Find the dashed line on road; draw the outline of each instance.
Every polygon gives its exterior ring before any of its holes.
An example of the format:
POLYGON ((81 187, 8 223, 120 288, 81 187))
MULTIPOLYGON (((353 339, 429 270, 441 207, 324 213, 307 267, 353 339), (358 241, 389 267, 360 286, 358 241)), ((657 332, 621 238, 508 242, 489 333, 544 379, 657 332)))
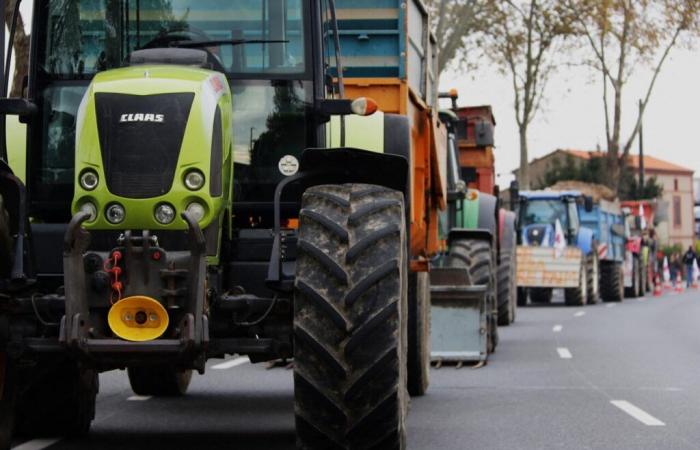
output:
POLYGON ((647 300, 645 297, 641 297, 643 298, 638 298, 637 301, 639 302, 643 302, 647 300))
POLYGON ((572 357, 573 357, 571 353, 568 349, 563 347, 560 347, 556 349, 561 359, 572 359, 572 357))
POLYGON ((553 332, 558 333, 562 331, 563 327, 562 325, 554 325, 552 329, 553 332))
POLYGON ((127 398, 127 401, 146 401, 151 399, 153 397, 151 396, 145 396, 135 395, 127 398))
POLYGON ((608 308, 616 307, 618 305, 615 303, 608 303, 604 306, 608 308))
POLYGON ((235 358, 219 364, 212 366, 212 369, 217 370, 224 370, 236 367, 251 362, 247 356, 245 357, 241 357, 235 358))
POLYGON ((574 314, 574 317, 581 317, 585 315, 587 313, 584 311, 579 311, 574 314))
POLYGON ((645 411, 630 403, 624 400, 611 400, 610 404, 612 404, 637 420, 648 426, 665 426, 665 423, 654 417, 645 411))
POLYGON ((61 438, 45 438, 43 439, 36 439, 25 442, 19 445, 12 448, 12 450, 41 450, 51 446, 55 444, 61 440, 61 438))

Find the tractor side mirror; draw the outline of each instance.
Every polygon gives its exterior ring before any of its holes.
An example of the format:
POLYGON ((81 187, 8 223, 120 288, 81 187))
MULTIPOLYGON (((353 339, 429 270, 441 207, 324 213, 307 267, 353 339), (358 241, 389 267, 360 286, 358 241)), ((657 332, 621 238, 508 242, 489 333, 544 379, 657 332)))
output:
POLYGON ((590 213, 591 212, 593 211, 593 200, 591 196, 584 196, 584 207, 585 211, 590 213))
POLYGON ((0 115, 16 115, 22 117, 34 115, 39 110, 36 104, 24 98, 2 98, 0 101, 0 115))

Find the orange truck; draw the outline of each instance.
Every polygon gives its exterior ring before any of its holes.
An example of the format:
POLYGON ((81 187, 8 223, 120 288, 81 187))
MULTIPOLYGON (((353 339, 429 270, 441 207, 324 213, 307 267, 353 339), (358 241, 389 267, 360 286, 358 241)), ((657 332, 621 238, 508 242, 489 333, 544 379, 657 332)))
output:
POLYGON ((409 330, 408 379, 409 392, 413 395, 421 395, 427 386, 430 350, 428 346, 431 262, 444 247, 439 235, 439 214, 447 206, 447 137, 445 125, 440 122, 437 106, 437 44, 429 29, 429 11, 421 0, 387 0, 372 3, 347 0, 336 0, 340 47, 343 57, 343 73, 345 96, 351 99, 362 97, 373 98, 382 112, 401 115, 408 118, 412 148, 406 149, 411 169, 409 209, 410 222, 409 330))

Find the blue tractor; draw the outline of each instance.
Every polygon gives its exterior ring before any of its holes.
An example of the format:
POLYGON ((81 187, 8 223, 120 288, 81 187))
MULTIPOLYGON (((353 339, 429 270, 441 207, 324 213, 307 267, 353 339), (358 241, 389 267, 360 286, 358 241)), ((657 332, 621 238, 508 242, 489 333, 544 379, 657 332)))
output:
POLYGON ((518 221, 517 270, 518 304, 523 306, 527 304, 528 295, 533 303, 551 303, 553 288, 564 288, 565 304, 573 306, 598 302, 598 262, 597 243, 591 229, 582 226, 579 213, 580 206, 585 211, 592 211, 593 207, 592 199, 578 191, 523 191, 519 192, 515 189, 517 201, 518 221))

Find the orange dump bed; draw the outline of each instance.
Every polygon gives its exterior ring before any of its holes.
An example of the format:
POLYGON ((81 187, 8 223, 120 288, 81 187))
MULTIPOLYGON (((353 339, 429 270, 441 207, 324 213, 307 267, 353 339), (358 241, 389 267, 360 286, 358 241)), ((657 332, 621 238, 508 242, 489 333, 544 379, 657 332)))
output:
POLYGON ((411 202, 411 235, 412 269, 419 271, 428 270, 428 258, 437 253, 439 249, 438 218, 439 210, 445 209, 447 196, 446 175, 446 128, 437 120, 437 112, 424 102, 403 80, 388 78, 345 78, 346 97, 355 98, 364 96, 373 98, 383 112, 405 115, 409 118, 412 135, 412 144, 410 165, 412 170, 411 202))

